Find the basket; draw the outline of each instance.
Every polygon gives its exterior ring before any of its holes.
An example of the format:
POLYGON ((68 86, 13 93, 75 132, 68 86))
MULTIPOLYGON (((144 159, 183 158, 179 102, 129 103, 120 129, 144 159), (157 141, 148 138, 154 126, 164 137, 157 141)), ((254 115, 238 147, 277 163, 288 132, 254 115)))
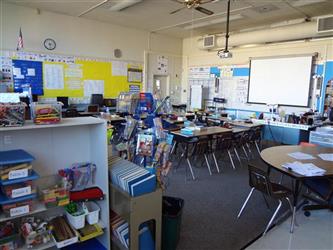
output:
POLYGON ((74 216, 66 211, 66 216, 70 224, 76 229, 80 229, 84 227, 85 225, 85 215, 87 214, 83 213, 82 215, 74 216))
POLYGON ((86 216, 86 221, 87 219, 88 224, 92 225, 98 223, 99 219, 99 216, 100 208, 97 203, 93 202, 86 202, 86 206, 88 210, 88 212, 86 216))

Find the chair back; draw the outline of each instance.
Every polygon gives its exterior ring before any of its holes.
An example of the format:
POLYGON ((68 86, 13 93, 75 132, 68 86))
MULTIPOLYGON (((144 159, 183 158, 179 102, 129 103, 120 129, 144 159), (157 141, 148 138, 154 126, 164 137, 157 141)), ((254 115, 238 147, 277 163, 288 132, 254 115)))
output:
POLYGON ((201 138, 195 143, 194 148, 192 155, 202 155, 206 153, 210 152, 211 146, 211 142, 209 138, 208 137, 206 138, 201 138))
POLYGON ((97 105, 89 105, 87 109, 88 112, 99 112, 99 106, 97 105))
POLYGON ((72 108, 71 109, 67 109, 65 113, 65 117, 78 117, 79 115, 78 111, 76 110, 78 109, 72 108))
POLYGON ((213 149, 214 151, 221 150, 227 150, 231 148, 233 140, 232 133, 232 132, 228 133, 224 133, 215 137, 213 141, 213 149))
POLYGON ((254 130, 254 135, 253 140, 256 141, 261 141, 262 129, 260 125, 258 128, 257 126, 254 130))
POLYGON ((268 195, 269 196, 271 196, 273 192, 272 191, 272 187, 268 174, 263 170, 251 164, 248 165, 249 175, 249 183, 250 187, 252 187, 268 195))

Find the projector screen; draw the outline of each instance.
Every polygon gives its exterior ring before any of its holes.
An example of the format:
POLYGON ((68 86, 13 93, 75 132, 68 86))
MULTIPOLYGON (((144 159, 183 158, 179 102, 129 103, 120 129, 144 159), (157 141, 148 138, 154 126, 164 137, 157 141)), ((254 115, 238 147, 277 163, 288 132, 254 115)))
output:
POLYGON ((247 103, 271 104, 275 104, 293 106, 301 106, 305 107, 308 106, 310 89, 312 62, 313 58, 311 54, 306 56, 271 58, 253 58, 250 62, 250 74, 247 103))

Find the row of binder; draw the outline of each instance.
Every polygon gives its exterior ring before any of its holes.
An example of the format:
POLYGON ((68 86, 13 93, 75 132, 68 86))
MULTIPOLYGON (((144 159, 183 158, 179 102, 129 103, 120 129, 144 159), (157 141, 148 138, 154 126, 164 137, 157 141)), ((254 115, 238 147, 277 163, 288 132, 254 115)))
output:
POLYGON ((110 167, 109 172, 109 176, 111 183, 115 185, 132 196, 134 197, 138 196, 155 191, 156 187, 156 175, 152 174, 146 169, 139 166, 133 163, 116 156, 109 158, 109 165, 110 167))

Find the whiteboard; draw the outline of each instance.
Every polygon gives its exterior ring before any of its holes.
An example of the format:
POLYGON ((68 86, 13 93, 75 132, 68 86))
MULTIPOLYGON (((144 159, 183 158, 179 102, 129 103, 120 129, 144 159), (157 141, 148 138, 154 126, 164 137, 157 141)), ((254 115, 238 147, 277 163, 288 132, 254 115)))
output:
POLYGON ((296 106, 308 106, 309 98, 312 63, 312 55, 308 55, 306 56, 275 58, 262 58, 252 59, 250 63, 250 75, 248 95, 247 101, 250 103, 273 104, 296 106))

